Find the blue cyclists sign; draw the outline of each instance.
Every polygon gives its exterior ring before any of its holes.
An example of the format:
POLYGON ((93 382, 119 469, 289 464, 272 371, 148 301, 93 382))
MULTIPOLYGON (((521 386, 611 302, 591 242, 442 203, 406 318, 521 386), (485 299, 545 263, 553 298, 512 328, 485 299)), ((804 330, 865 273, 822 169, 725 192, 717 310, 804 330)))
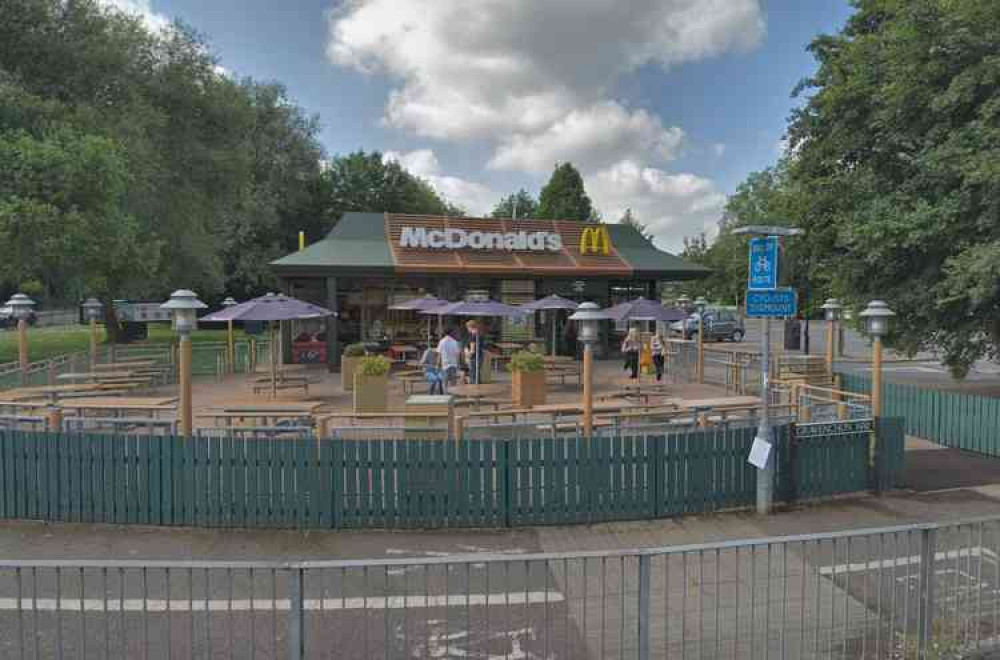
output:
POLYGON ((797 313, 797 295, 794 289, 787 288, 764 291, 760 290, 748 290, 746 296, 746 316, 756 318, 773 318, 794 317, 797 313))
POLYGON ((779 254, 778 237, 760 237, 752 238, 749 243, 749 269, 748 288, 752 290, 767 290, 776 289, 778 284, 778 266, 779 254))

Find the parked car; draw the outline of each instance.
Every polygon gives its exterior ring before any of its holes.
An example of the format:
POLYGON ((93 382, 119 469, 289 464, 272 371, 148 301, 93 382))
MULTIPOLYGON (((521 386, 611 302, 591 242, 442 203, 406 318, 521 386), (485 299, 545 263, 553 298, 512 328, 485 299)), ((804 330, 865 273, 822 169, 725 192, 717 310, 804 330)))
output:
MULTIPOLYGON (((738 315, 727 310, 706 310, 704 318, 705 341, 717 341, 730 340, 736 342, 742 341, 746 333, 743 321, 738 315)), ((694 312, 687 319, 673 323, 670 328, 672 333, 681 336, 685 339, 691 339, 697 336, 699 330, 698 313, 694 312)))

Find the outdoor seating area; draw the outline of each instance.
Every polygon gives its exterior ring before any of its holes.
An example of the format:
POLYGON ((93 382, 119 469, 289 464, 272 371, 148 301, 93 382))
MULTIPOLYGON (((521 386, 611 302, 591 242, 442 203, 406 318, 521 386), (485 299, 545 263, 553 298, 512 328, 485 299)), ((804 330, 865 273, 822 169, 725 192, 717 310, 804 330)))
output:
MULTIPOLYGON (((27 385, 0 392, 0 425, 9 429, 195 435, 218 437, 405 439, 465 440, 665 433, 706 428, 753 427, 759 422, 761 399, 731 385, 756 380, 745 371, 758 365, 744 348, 726 349, 725 373, 740 365, 741 375, 722 381, 711 370, 703 345, 687 340, 668 339, 641 330, 687 316, 685 311, 640 297, 605 309, 553 295, 519 305, 502 303, 477 295, 454 304, 428 295, 395 304, 394 309, 426 319, 426 337, 408 342, 366 342, 345 348, 339 374, 320 364, 288 364, 283 323, 330 317, 330 310, 280 294, 270 294, 242 303, 230 302, 201 321, 263 322, 271 332, 262 355, 254 347, 244 373, 236 373, 233 345, 221 346, 215 378, 193 381, 183 373, 196 311, 204 306, 191 291, 180 290, 165 305, 176 312, 180 345, 157 352, 93 353, 87 367, 72 359, 52 361, 63 369, 50 371, 46 385, 27 385), (550 352, 542 353, 537 338, 497 341, 489 319, 518 320, 534 314, 558 311, 574 315, 549 318, 550 352), (592 352, 601 322, 609 321, 622 328, 621 357, 594 361, 592 352), (568 326, 578 330, 583 355, 558 353, 558 338, 568 326), (442 339, 436 342, 431 327, 435 321, 442 339), (185 414, 184 401, 193 402, 185 414)), ((822 380, 817 385, 812 366, 778 360, 768 415, 781 422, 865 418, 872 412, 868 396, 843 392, 822 380)))

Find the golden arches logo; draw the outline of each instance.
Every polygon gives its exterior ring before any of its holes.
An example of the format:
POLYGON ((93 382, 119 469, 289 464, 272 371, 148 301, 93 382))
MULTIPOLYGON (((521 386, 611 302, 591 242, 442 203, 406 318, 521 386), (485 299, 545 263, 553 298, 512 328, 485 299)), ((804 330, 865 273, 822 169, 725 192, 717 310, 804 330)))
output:
POLYGON ((590 253, 608 255, 610 252, 611 243, 609 233, 606 226, 602 225, 585 228, 580 239, 580 251, 581 255, 590 253))

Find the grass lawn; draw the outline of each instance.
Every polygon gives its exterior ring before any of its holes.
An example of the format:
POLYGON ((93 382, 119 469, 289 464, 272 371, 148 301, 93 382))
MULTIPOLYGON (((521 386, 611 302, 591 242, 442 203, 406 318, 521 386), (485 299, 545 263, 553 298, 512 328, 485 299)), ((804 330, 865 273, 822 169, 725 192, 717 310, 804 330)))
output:
MULTIPOLYGON (((29 357, 32 362, 63 354, 85 351, 89 350, 90 331, 88 326, 64 326, 49 328, 29 328, 29 357)), ((0 331, 0 363, 12 362, 18 360, 18 333, 14 331, 0 331)), ((169 343, 177 340, 177 336, 167 324, 150 324, 148 343, 169 343)), ((226 341, 226 330, 199 330, 192 335, 192 341, 226 341)), ((241 329, 236 329, 235 335, 238 340, 246 336, 241 329)), ((105 340, 102 332, 101 341, 105 340)))

